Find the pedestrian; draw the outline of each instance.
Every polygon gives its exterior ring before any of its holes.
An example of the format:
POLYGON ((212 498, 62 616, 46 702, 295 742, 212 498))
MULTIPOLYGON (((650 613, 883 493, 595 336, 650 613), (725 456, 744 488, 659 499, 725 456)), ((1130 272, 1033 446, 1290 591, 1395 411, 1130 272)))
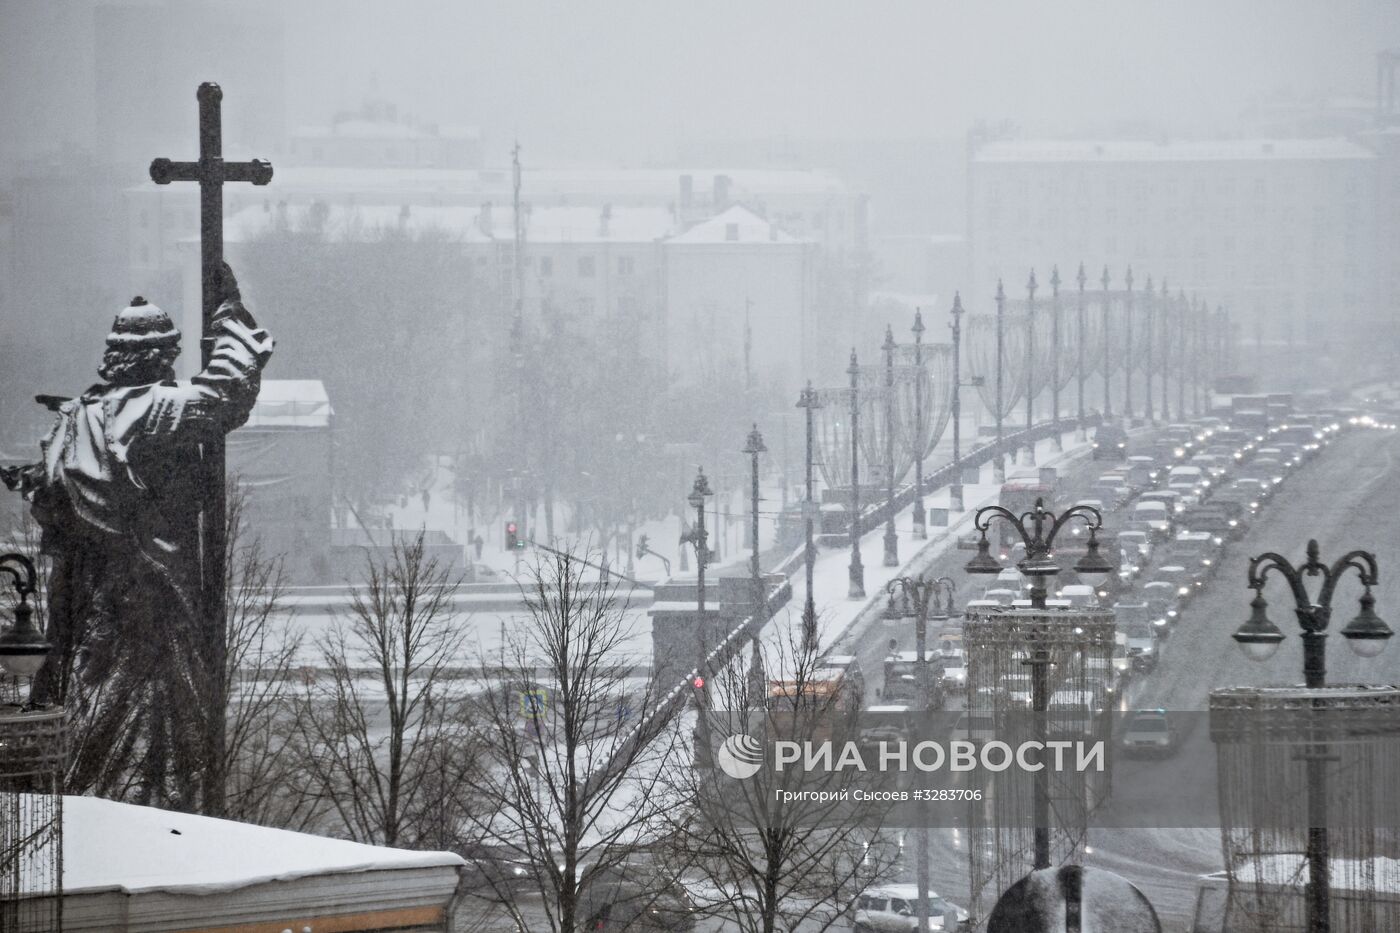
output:
POLYGON ((430 501, 430 491, 428 487, 424 486, 421 491, 421 500, 425 512, 428 510, 430 501))
POLYGON ((480 534, 481 533, 476 533, 472 539, 472 542, 474 546, 477 560, 481 560, 484 544, 484 540, 480 534))

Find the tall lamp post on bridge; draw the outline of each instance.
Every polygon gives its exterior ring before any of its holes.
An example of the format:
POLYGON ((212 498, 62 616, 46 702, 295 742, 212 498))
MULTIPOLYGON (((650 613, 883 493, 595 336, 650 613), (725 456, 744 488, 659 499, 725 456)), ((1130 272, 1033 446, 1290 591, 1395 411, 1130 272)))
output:
POLYGON ((1051 285, 1052 291, 1051 311, 1052 315, 1052 373, 1051 378, 1052 400, 1052 418, 1055 450, 1063 451, 1063 442, 1060 426, 1060 360, 1061 338, 1060 300, 1059 291, 1061 281, 1057 264, 1052 267, 1051 285))
POLYGON ((1079 442, 1087 441, 1085 394, 1086 378, 1085 348, 1087 340, 1087 325, 1085 295, 1087 279, 1085 268, 1081 261, 1077 275, 1078 294, 1077 311, 1077 330, 1078 338, 1076 342, 1077 370, 1077 413, 1078 429, 1075 436, 1079 442))
POLYGON ((1004 483, 1006 474, 1003 445, 1004 327, 1005 294, 1002 282, 999 278, 995 299, 996 303, 995 334, 996 359, 995 368, 995 422, 996 452, 994 460, 994 483, 1004 483))
POLYGON ((1177 379, 1177 415, 1185 421, 1186 415, 1186 389, 1188 365, 1187 355, 1187 331, 1190 325, 1189 305, 1184 290, 1179 290, 1178 296, 1177 359, 1178 368, 1177 379))
POLYGON ((696 518, 695 523, 681 538, 682 545, 689 544, 695 549, 697 576, 697 611, 701 613, 705 612, 705 567, 711 556, 707 543, 708 534, 705 523, 705 510, 706 498, 712 496, 713 492, 704 473, 703 468, 699 468, 687 501, 695 511, 696 518))
POLYGON ((1033 413, 1035 358, 1035 294, 1038 287, 1034 270, 1031 269, 1027 283, 1027 313, 1026 320, 1027 328, 1026 349, 1026 442, 1024 463, 1030 467, 1036 464, 1033 430, 1034 426, 1033 413))
POLYGON ((1105 422, 1112 417, 1111 386, 1110 382, 1112 367, 1110 321, 1110 306, 1109 285, 1111 280, 1108 267, 1105 266, 1101 277, 1102 293, 1103 371, 1103 385, 1104 401, 1103 418, 1105 422))
POLYGON ((965 313, 960 301, 960 293, 955 292, 954 302, 950 313, 953 319, 951 323, 953 376, 951 415, 953 434, 953 481, 950 485, 950 510, 962 511, 964 507, 963 469, 961 455, 960 417, 961 413, 961 390, 964 386, 975 387, 984 385, 985 377, 977 376, 965 383, 961 379, 960 363, 961 347, 961 329, 960 318, 965 313))
POLYGON ((796 406, 805 410, 806 445, 805 470, 805 499, 803 505, 805 544, 806 594, 803 610, 803 649, 809 648, 815 643, 816 631, 816 618, 813 589, 815 552, 814 527, 817 512, 814 496, 813 448, 814 444, 814 412, 823 406, 809 380, 806 386, 801 392, 796 406))
MULTIPOLYGON (((1340 631, 1355 654, 1363 658, 1377 657, 1385 648, 1393 631, 1375 614, 1371 587, 1378 585, 1378 565, 1372 552, 1351 550, 1329 566, 1321 562, 1317 540, 1308 541, 1305 562, 1296 567, 1278 553, 1268 552, 1251 558, 1246 585, 1255 591, 1249 618, 1232 636, 1249 659, 1262 662, 1272 657, 1286 636, 1267 616, 1263 590, 1271 573, 1277 573, 1289 585, 1303 642, 1303 673, 1308 690, 1326 687, 1325 645, 1336 583, 1349 568, 1356 571, 1364 587, 1359 614, 1340 631), (1305 577, 1323 580, 1315 602, 1306 589, 1305 577)), ((1315 745, 1307 752, 1308 832, 1305 855, 1308 865, 1308 928, 1311 933, 1326 933, 1330 928, 1330 873, 1327 822, 1326 747, 1315 745)))
POLYGON ((860 543, 862 519, 859 480, 859 366, 856 351, 852 348, 847 371, 850 383, 851 503, 850 539, 851 555, 849 570, 849 584, 848 597, 852 599, 865 599, 863 565, 860 552, 860 543))
POLYGON ((755 620, 763 615, 765 599, 765 590, 762 578, 760 558, 759 527, 759 455, 767 451, 763 437, 754 422, 742 452, 750 456, 751 464, 751 484, 750 495, 752 550, 750 565, 753 590, 755 620))
POLYGON ((1159 306, 1161 321, 1161 402, 1162 420, 1169 423, 1172 419, 1170 404, 1169 377, 1172 355, 1171 324, 1173 316, 1167 281, 1164 277, 1161 286, 1159 306))
POLYGON ((915 539, 927 539, 926 515, 923 498, 923 464, 926 432, 923 408, 923 379, 922 338, 925 328, 922 321, 921 310, 916 308, 914 323, 911 330, 914 335, 915 361, 915 433, 913 446, 915 454, 914 464, 915 476, 914 501, 912 521, 915 539))
POLYGON ((1133 310, 1133 278, 1132 269, 1129 265, 1126 270, 1125 281, 1124 323, 1125 333, 1124 365, 1125 369, 1124 425, 1131 425, 1133 414, 1133 404, 1132 385, 1134 373, 1133 354, 1133 332, 1132 328, 1133 310))
MULTIPOLYGON (((987 533, 993 521, 1000 520, 1010 525, 1025 545, 1025 555, 1016 568, 1031 580, 1030 598, 1032 611, 1047 611, 1047 579, 1060 573, 1060 567, 1052 555, 1054 543, 1060 531, 1078 519, 1090 530, 1085 552, 1073 568, 1080 576, 1095 585, 1112 573, 1112 568, 1100 553, 1097 532, 1102 526, 1101 512, 1090 506, 1074 506, 1056 515, 1045 509, 1043 501, 1038 499, 1033 511, 1020 516, 1001 506, 993 505, 980 508, 974 518, 974 526, 980 533, 977 553, 964 569, 970 574, 999 574, 1003 569, 999 561, 991 555, 987 533)), ((1034 870, 1051 866, 1050 808, 1048 774, 1043 768, 1035 773, 1035 790, 1033 804, 1034 846, 1034 870)), ((1031 668, 1032 712, 1043 714, 1049 710, 1051 656, 1046 647, 1032 643, 1029 657, 1023 662, 1031 668)), ((1037 739, 1044 743, 1046 725, 1042 714, 1036 718, 1037 739)))
POLYGON ((1154 361, 1153 354, 1154 330, 1154 304, 1155 300, 1152 279, 1150 274, 1146 281, 1143 298, 1145 315, 1144 324, 1145 356, 1145 388, 1144 419, 1149 424, 1155 424, 1153 397, 1154 361))
POLYGON ((895 343, 891 327, 888 323, 883 348, 885 359, 885 390, 884 405, 885 427, 885 467, 887 486, 887 499, 886 504, 887 518, 883 542, 883 566, 890 567, 899 567, 897 539, 895 523, 894 398, 894 357, 895 343))
MULTIPOLYGON (((886 586, 888 597, 885 615, 888 619, 913 618, 915 623, 917 677, 919 710, 926 715, 931 707, 931 689, 927 659, 927 625, 930 609, 934 610, 936 618, 946 619, 952 614, 956 593, 956 584, 948 577, 933 578, 902 575, 890 580, 886 586)), ((921 806, 916 868, 917 896, 917 918, 920 929, 929 929, 929 886, 930 866, 929 837, 926 811, 921 806)))

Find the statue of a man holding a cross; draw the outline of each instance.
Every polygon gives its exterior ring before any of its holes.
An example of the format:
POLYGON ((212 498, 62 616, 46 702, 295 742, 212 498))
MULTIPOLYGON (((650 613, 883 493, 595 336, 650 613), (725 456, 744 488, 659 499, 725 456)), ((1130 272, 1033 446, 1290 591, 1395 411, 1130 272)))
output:
MULTIPOLYGON (((223 264, 209 362, 189 381, 176 381, 173 364, 179 352, 180 333, 162 310, 138 297, 115 319, 99 373, 103 380, 76 398, 51 402, 59 416, 41 446, 41 461, 5 472, 4 482, 25 495, 42 530, 42 550, 51 557, 49 617, 50 661, 35 686, 36 702, 77 702, 91 727, 73 751, 72 789, 84 790, 128 777, 102 773, 101 762, 114 746, 136 739, 152 754, 176 757, 198 746, 178 723, 200 701, 200 658, 208 652, 200 643, 200 445, 216 441, 246 421, 257 398, 262 373, 274 344, 244 307, 232 271, 223 264)), ((170 768, 148 776, 162 786, 170 768)))

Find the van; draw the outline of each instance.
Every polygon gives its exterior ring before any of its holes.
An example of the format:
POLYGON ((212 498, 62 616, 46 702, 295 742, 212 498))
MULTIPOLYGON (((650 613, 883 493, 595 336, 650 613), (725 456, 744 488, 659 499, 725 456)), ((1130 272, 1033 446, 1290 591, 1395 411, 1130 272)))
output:
POLYGON ((1063 601, 1070 608, 1078 609, 1095 607, 1099 604, 1094 587, 1083 584, 1071 584, 1060 588, 1058 592, 1058 601, 1063 601))
POLYGON ((1157 500, 1147 500, 1136 503, 1132 511, 1133 520, 1147 522, 1159 537, 1164 537, 1169 534, 1172 526, 1172 513, 1167 504, 1157 500))

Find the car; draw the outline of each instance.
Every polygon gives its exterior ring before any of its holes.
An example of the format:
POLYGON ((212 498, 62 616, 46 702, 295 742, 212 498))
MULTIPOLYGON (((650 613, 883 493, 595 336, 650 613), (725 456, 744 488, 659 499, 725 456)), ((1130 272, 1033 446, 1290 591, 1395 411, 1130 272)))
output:
POLYGON ((1170 625, 1176 621, 1179 616, 1180 596, 1175 582, 1164 580, 1152 580, 1141 586, 1139 597, 1148 604, 1152 623, 1160 635, 1164 637, 1168 634, 1170 625))
POLYGON ((1153 623, 1151 607, 1144 601, 1124 602, 1115 603, 1114 612, 1116 628, 1126 636, 1126 648, 1133 670, 1143 673, 1149 672, 1156 666, 1157 658, 1156 647, 1157 631, 1153 623))
POLYGON ((1127 721, 1120 742, 1125 754, 1132 756, 1169 756, 1175 752, 1179 743, 1179 737, 1174 720, 1167 711, 1160 709, 1135 711, 1127 721))
POLYGON ((1243 532, 1237 519, 1231 517, 1231 510, 1227 506, 1225 501, 1219 502, 1213 498, 1209 506, 1200 506, 1188 512, 1182 523, 1190 532, 1209 533, 1215 546, 1220 547, 1229 539, 1239 537, 1243 532))
POLYGON ((1189 600, 1196 590, 1193 573, 1183 565, 1177 564, 1169 564, 1157 568, 1153 573, 1152 583, 1168 583, 1176 588, 1176 596, 1179 603, 1183 603, 1189 600))
POLYGON ((1128 438, 1126 433, 1121 427, 1111 424, 1103 424, 1096 429, 1092 451, 1092 459, 1111 459, 1120 460, 1125 456, 1128 444, 1128 438))
MULTIPOLYGON (((870 888, 855 898, 851 906, 852 930, 856 933, 899 933, 918 930, 918 886, 913 884, 888 884, 870 888)), ((930 922, 928 930, 961 933, 970 929, 970 914, 965 910, 929 890, 927 904, 930 922)))
POLYGON ((1137 502, 1134 506, 1131 514, 1135 520, 1145 522, 1149 525, 1156 536, 1163 538, 1170 534, 1173 521, 1173 515, 1169 506, 1159 500, 1145 500, 1137 502))
POLYGON ((1131 484, 1140 488, 1145 488, 1154 484, 1160 474, 1157 457, 1139 454, 1127 457, 1128 473, 1128 478, 1131 484))

